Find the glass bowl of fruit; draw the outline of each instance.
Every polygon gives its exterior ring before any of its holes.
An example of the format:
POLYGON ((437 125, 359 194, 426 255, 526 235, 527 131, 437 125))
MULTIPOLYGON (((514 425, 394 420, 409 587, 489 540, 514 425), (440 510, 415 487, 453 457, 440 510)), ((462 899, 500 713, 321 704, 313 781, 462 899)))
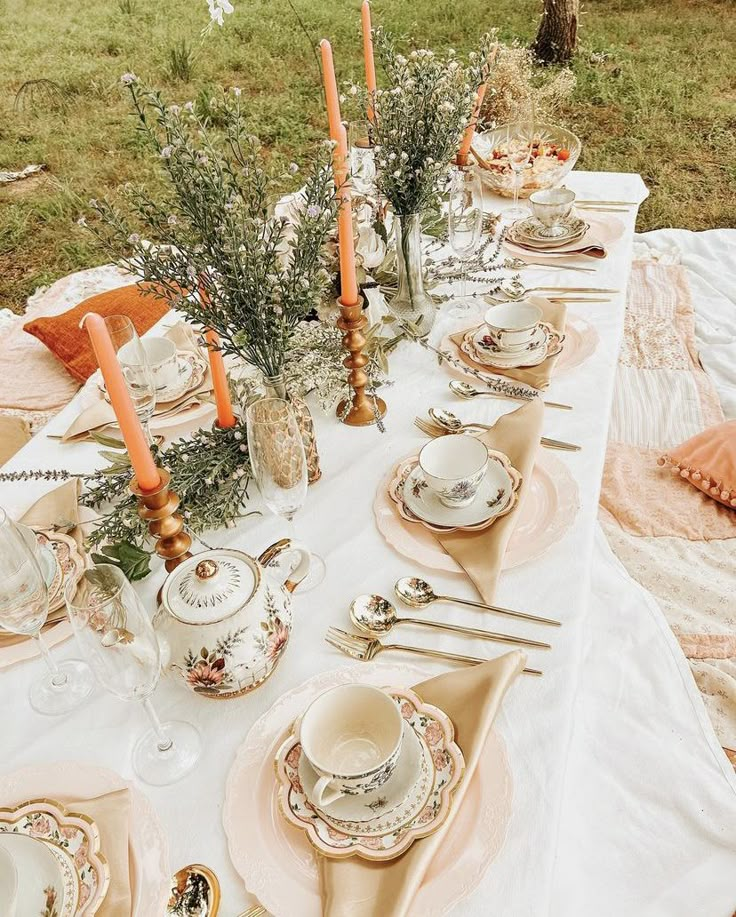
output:
POLYGON ((581 153, 581 140, 571 132, 564 128, 538 122, 519 122, 477 134, 473 140, 472 153, 483 185, 503 197, 513 197, 515 181, 519 182, 519 198, 526 198, 535 191, 558 186, 572 170, 581 153), (527 157, 519 155, 528 151, 528 161, 519 163, 527 157))

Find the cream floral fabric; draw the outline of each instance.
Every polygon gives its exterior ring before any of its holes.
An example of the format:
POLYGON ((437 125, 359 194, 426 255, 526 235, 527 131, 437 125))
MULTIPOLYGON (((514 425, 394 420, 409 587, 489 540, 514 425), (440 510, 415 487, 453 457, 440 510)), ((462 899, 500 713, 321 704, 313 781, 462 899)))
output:
POLYGON ((600 519, 611 546, 630 574, 657 598, 687 658, 722 745, 736 767, 736 512, 721 506, 655 464, 658 455, 723 418, 716 391, 697 360, 693 311, 685 270, 679 264, 636 262, 630 282, 624 342, 621 350, 601 498, 600 519))

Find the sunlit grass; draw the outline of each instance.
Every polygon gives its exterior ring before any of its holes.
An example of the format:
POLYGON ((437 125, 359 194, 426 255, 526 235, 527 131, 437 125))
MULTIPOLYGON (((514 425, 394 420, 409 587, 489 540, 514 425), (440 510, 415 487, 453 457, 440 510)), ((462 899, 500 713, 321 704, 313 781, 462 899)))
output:
MULTIPOLYGON (((203 39, 200 35, 208 20, 205 0, 162 0, 157 4, 120 0, 78 0, 72 5, 49 0, 0 0, 0 168, 20 168, 31 162, 46 162, 50 177, 27 191, 0 192, 0 305, 20 309, 34 288, 73 270, 97 264, 102 258, 75 223, 83 203, 127 181, 152 179, 155 167, 144 153, 118 79, 130 69, 180 102, 205 96, 216 85, 240 85, 247 96, 253 130, 268 144, 293 159, 326 133, 320 85, 313 51, 286 0, 234 0, 237 12, 203 39), (24 81, 50 79, 59 89, 14 109, 16 94, 24 81), (175 65, 172 50, 189 49, 175 65)), ((736 24, 731 0, 590 0, 584 4, 580 54, 574 65, 579 85, 564 119, 585 141, 579 168, 641 172, 652 193, 640 214, 640 230, 672 225, 696 229, 736 224, 736 71, 732 63, 736 24)), ((374 19, 391 29, 440 46, 469 50, 481 31, 497 25, 504 39, 531 39, 542 0, 499 0, 495 3, 449 0, 374 0, 374 19)), ((294 0, 312 38, 331 37, 341 80, 361 76, 359 0, 294 0)))

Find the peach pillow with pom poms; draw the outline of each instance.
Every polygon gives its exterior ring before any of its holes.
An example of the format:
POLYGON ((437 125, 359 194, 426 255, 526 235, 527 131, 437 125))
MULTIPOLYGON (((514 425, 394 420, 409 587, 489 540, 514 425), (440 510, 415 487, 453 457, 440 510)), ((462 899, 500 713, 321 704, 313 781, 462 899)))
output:
POLYGON ((736 508, 736 420, 731 420, 710 428, 684 442, 671 453, 658 458, 658 465, 670 464, 673 474, 678 474, 707 495, 730 508, 736 508))

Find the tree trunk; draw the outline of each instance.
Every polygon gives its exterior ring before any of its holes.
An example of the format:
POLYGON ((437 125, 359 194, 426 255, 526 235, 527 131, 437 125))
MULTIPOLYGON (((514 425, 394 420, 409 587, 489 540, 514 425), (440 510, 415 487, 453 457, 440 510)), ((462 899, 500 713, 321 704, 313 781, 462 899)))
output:
POLYGON ((576 48, 578 20, 580 0, 544 0, 544 7, 537 35, 532 48, 539 60, 545 63, 565 63, 571 59, 576 48))

